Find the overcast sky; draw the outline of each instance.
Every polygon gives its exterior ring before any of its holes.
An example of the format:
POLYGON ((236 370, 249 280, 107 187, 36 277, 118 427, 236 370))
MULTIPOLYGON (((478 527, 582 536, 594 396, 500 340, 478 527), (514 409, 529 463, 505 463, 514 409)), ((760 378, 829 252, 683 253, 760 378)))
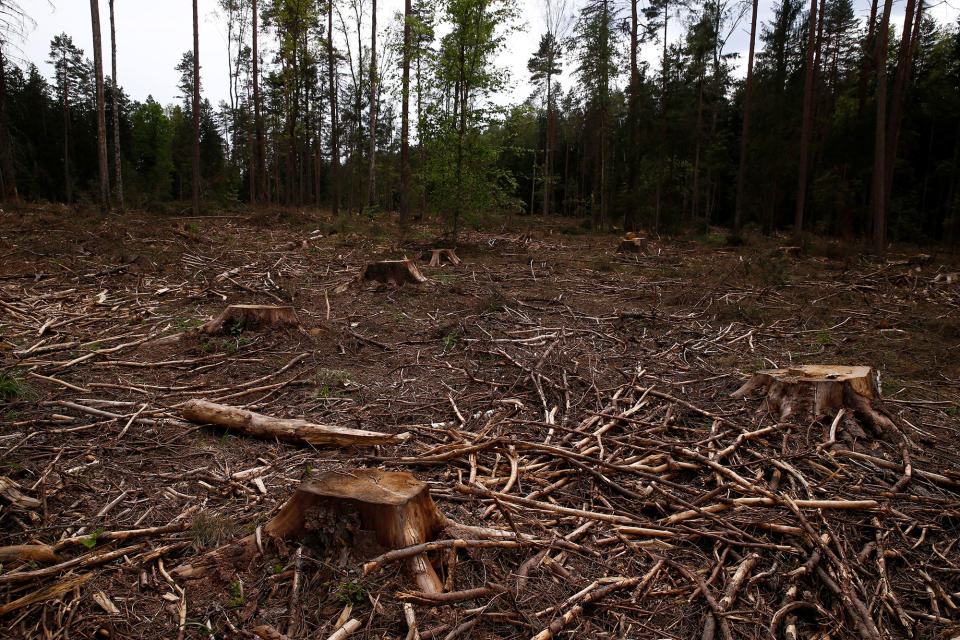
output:
MULTIPOLYGON (((177 74, 175 68, 183 52, 192 48, 192 0, 115 0, 118 48, 118 74, 120 83, 133 99, 143 101, 149 94, 164 105, 177 101, 177 74)), ((47 62, 50 39, 62 32, 67 32, 90 59, 93 55, 89 3, 84 0, 53 0, 54 10, 46 0, 23 0, 22 5, 31 13, 37 24, 23 44, 21 57, 35 63, 47 77, 52 77, 52 68, 47 62)), ((215 104, 228 97, 228 71, 225 26, 214 14, 217 0, 199 0, 201 73, 205 96, 215 104)), ((511 36, 500 64, 511 68, 514 81, 512 101, 520 101, 528 95, 526 63, 538 45, 539 35, 544 30, 539 1, 520 2, 526 29, 511 36)), ((932 0, 930 14, 942 21, 956 21, 958 0, 932 0)), ((728 52, 745 52, 749 39, 749 16, 745 16, 728 45, 728 52)), ((379 24, 386 26, 403 6, 403 0, 379 0, 379 24)), ((103 38, 105 71, 109 75, 109 17, 107 0, 100 0, 103 38)), ((769 20, 775 0, 760 0, 760 21, 769 20)), ((895 0, 892 20, 896 25, 902 22, 904 0, 895 0)), ((864 18, 869 12, 869 0, 854 0, 859 15, 864 18)), ((651 61, 657 56, 654 46, 645 52, 645 58, 651 61)), ((623 0, 618 5, 628 7, 627 1, 623 0)))

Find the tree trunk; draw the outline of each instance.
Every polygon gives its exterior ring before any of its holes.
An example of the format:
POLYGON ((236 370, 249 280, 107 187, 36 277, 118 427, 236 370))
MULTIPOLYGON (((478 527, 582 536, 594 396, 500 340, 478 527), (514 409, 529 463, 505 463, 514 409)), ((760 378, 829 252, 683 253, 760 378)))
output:
POLYGON ((552 53, 548 53, 548 67, 546 75, 547 88, 546 97, 546 132, 544 146, 544 179, 543 192, 542 215, 545 217, 549 215, 550 209, 550 189, 552 180, 550 163, 551 149, 552 105, 552 53))
POLYGON ((639 166, 639 97, 640 79, 638 66, 639 30, 638 0, 631 0, 630 39, 630 72, 628 122, 630 147, 628 167, 629 173, 628 180, 630 199, 624 211, 624 231, 635 231, 636 225, 636 203, 639 199, 637 189, 639 166))
POLYGON ((400 214, 399 219, 400 223, 403 227, 408 223, 409 213, 409 188, 410 176, 409 153, 409 104, 410 82, 410 21, 412 17, 412 5, 411 0, 405 0, 404 17, 403 47, 402 52, 402 80, 401 131, 401 147, 400 154, 401 174, 400 197, 400 214))
POLYGON ((892 0, 885 0, 881 21, 876 40, 875 64, 877 75, 877 91, 876 96, 877 110, 875 136, 874 169, 872 184, 873 212, 873 248, 878 253, 883 253, 886 243, 886 211, 887 203, 885 183, 886 159, 887 95, 887 82, 886 65, 889 22, 892 0))
POLYGON ((868 24, 868 32, 864 44, 864 64, 860 71, 858 87, 859 100, 858 103, 858 116, 862 116, 866 104, 868 83, 869 77, 873 67, 875 51, 876 17, 878 5, 878 0, 872 0, 871 5, 871 9, 868 24))
POLYGON ((734 223, 734 233, 739 234, 742 228, 743 218, 743 202, 749 129, 750 111, 753 83, 753 70, 755 50, 756 31, 758 8, 758 0, 753 0, 749 50, 744 102, 743 124, 741 138, 739 167, 738 174, 734 223))
POLYGON ((658 235, 662 216, 663 180, 666 138, 666 105, 668 58, 668 33, 669 1, 664 4, 664 26, 662 72, 660 134, 656 190, 655 197, 655 210, 654 233, 658 235))
POLYGON ((12 155, 12 144, 9 129, 9 123, 6 100, 6 70, 2 47, 0 42, 0 176, 2 180, 0 184, 0 201, 9 202, 15 202, 19 201, 14 165, 12 155))
POLYGON ((368 192, 367 197, 368 204, 372 209, 376 204, 376 142, 377 108, 376 90, 377 82, 377 56, 376 49, 377 1, 373 0, 372 5, 371 56, 370 69, 370 99, 369 162, 368 192))
POLYGON ((96 108, 98 152, 98 195, 100 208, 103 213, 109 211, 110 205, 109 172, 107 154, 106 126, 105 113, 105 99, 103 75, 102 47, 98 0, 91 0, 91 15, 93 36, 94 58, 94 67, 96 90, 96 108))
POLYGON ((915 48, 913 44, 913 32, 914 12, 916 8, 916 22, 919 23, 922 18, 923 0, 919 0, 919 7, 916 0, 907 0, 895 81, 891 101, 891 110, 886 137, 887 148, 885 152, 885 160, 886 164, 884 179, 885 198, 888 203, 891 199, 896 157, 898 148, 904 94, 912 71, 913 55, 915 48))
POLYGON ((254 124, 256 131, 256 164, 257 192, 255 204, 268 201, 266 164, 265 159, 266 147, 264 129, 261 111, 261 105, 259 85, 258 23, 258 0, 252 0, 252 38, 253 80, 254 124))
POLYGON ((197 0, 193 0, 193 95, 192 99, 193 135, 192 174, 192 203, 193 215, 200 216, 200 157, 199 152, 200 86, 199 39, 198 5, 197 0))
POLYGON ((814 84, 817 14, 817 0, 811 0, 810 4, 808 44, 807 49, 803 108, 798 177, 798 187, 794 226, 795 234, 802 234, 805 209, 805 203, 808 181, 810 141, 811 136, 813 113, 813 94, 814 84))
POLYGON ((109 0, 111 40, 112 70, 113 89, 112 93, 113 103, 113 126, 114 144, 115 182, 118 208, 120 212, 124 212, 124 203, 122 177, 122 163, 120 137, 120 129, 119 86, 117 76, 117 50, 115 24, 114 0, 109 0))
POLYGON ((339 211, 341 195, 340 174, 340 160, 337 99, 336 66, 333 45, 333 6, 334 0, 328 0, 328 26, 327 30, 329 89, 329 98, 331 109, 331 178, 333 189, 332 213, 335 217, 339 215, 339 211))

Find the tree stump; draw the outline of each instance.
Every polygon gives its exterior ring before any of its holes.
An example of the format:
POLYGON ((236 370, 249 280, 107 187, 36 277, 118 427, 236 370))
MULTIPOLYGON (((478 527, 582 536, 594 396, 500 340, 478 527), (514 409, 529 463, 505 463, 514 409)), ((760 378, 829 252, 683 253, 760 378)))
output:
POLYGON ((429 267, 437 267, 441 265, 444 260, 455 266, 460 265, 462 261, 456 254, 455 249, 432 249, 423 254, 422 259, 426 260, 429 255, 429 267))
POLYGON ((208 322, 197 329, 197 333, 213 335, 231 331, 235 327, 250 329, 266 327, 299 328, 300 324, 293 307, 289 306, 254 305, 230 305, 216 318, 208 322))
MULTIPOLYGON (((322 504, 354 510, 359 513, 363 528, 374 531, 379 544, 389 549, 400 549, 434 540, 446 525, 446 519, 437 509, 430 495, 428 486, 408 473, 385 472, 375 469, 353 469, 322 473, 307 479, 280 511, 265 527, 266 532, 281 538, 302 536, 305 532, 305 515, 310 508, 322 504)), ((443 586, 425 553, 407 559, 407 566, 419 589, 427 593, 441 593, 443 586)))
POLYGON ((769 410, 778 413, 781 422, 792 418, 815 419, 834 414, 841 408, 849 409, 878 436, 886 432, 895 433, 897 429, 882 402, 876 374, 872 367, 861 366, 809 365, 786 369, 763 370, 758 372, 745 384, 731 395, 735 398, 741 398, 755 391, 765 393, 765 404, 769 410))
POLYGON ((414 262, 408 259, 373 262, 367 264, 360 273, 359 280, 364 281, 375 281, 397 286, 401 286, 405 284, 419 284, 427 281, 414 262))
POLYGON ((647 244, 646 238, 641 237, 632 232, 628 232, 625 236, 621 238, 618 248, 618 252, 646 252, 647 244))

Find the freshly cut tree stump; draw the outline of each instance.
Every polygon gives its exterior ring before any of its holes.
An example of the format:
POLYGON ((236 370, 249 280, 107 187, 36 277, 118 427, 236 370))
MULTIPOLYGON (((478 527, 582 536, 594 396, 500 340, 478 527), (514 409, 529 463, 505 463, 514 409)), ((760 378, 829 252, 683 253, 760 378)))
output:
POLYGON ((433 249, 423 253, 423 260, 429 255, 429 266, 434 267, 440 266, 443 261, 445 260, 455 266, 460 265, 462 261, 456 254, 455 249, 433 249))
POLYGON ((889 413, 883 405, 877 381, 877 375, 872 367, 862 366, 809 365, 788 369, 763 370, 758 372, 745 384, 731 395, 735 398, 741 398, 755 391, 765 393, 765 404, 771 411, 778 412, 781 422, 793 417, 811 417, 815 419, 834 414, 841 408, 851 409, 855 415, 878 435, 897 431, 889 413))
POLYGON ((234 327, 241 327, 245 329, 268 327, 299 328, 300 324, 293 307, 289 306, 254 305, 230 305, 218 317, 208 322, 197 329, 197 333, 212 335, 223 333, 234 327))
POLYGON ((618 249, 621 252, 645 252, 647 247, 647 242, 646 238, 641 237, 632 232, 628 232, 621 240, 618 249))
MULTIPOLYGON (((400 549, 434 540, 447 524, 447 520, 437 509, 430 495, 428 486, 408 473, 385 472, 375 469, 355 469, 322 473, 307 479, 273 519, 265 527, 266 532, 281 538, 299 537, 305 534, 305 516, 310 508, 321 504, 358 511, 364 529, 374 531, 379 544, 389 549, 400 549)), ((440 593, 444 588, 425 553, 421 553, 406 559, 407 566, 419 589, 428 593, 440 593)))
POLYGON ((181 413, 185 419, 198 423, 217 424, 250 436, 266 439, 273 439, 300 444, 322 445, 359 446, 369 446, 400 443, 409 438, 409 434, 394 435, 329 425, 314 424, 301 419, 279 419, 238 408, 195 399, 188 402, 181 408, 181 413))
POLYGON ((427 281, 414 262, 408 259, 394 260, 369 263, 362 270, 359 277, 360 281, 374 281, 399 286, 406 284, 419 284, 427 281))

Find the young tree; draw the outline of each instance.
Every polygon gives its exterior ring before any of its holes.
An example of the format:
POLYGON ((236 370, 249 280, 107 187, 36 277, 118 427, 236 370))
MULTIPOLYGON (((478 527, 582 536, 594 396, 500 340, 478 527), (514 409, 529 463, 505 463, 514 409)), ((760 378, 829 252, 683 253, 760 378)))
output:
POLYGON ((751 24, 747 71, 745 84, 743 121, 741 137, 740 154, 735 207, 734 225, 733 229, 735 234, 739 234, 742 227, 744 188, 750 117, 750 108, 753 86, 753 71, 755 51, 756 32, 758 9, 758 0, 753 0, 752 5, 751 24))
POLYGON ((115 22, 114 0, 109 0, 111 43, 112 71, 112 99, 113 121, 115 180, 118 207, 120 212, 124 212, 124 204, 122 174, 122 163, 120 137, 120 117, 119 96, 120 90, 117 77, 117 52, 115 22))
POLYGON ((798 176, 798 189, 796 203, 794 230, 797 235, 802 234, 805 209, 806 192, 808 184, 809 158, 809 151, 813 117, 813 97, 815 73, 815 52, 817 41, 816 35, 817 17, 817 0, 811 0, 808 21, 809 30, 807 48, 802 122, 798 176))
POLYGON ((409 214, 409 192, 410 174, 409 151, 409 118, 411 39, 412 4, 411 0, 404 0, 404 19, 402 53, 401 124, 401 148, 400 155, 401 175, 400 198, 400 224, 405 226, 408 222, 409 214))
POLYGON ((541 36, 539 48, 528 61, 528 70, 531 75, 531 81, 536 85, 542 85, 543 89, 546 124, 546 133, 544 147, 544 177, 542 213, 545 217, 552 212, 551 196, 552 192, 552 142, 554 122, 553 76, 558 75, 562 70, 560 63, 562 52, 561 46, 552 32, 548 31, 541 36))
POLYGON ((192 105, 193 141, 192 166, 192 206, 194 215, 200 215, 200 88, 200 81, 198 4, 197 0, 193 0, 193 82, 192 105))
POLYGON ((57 90, 60 97, 63 119, 63 155, 64 191, 67 204, 73 204, 73 183, 71 171, 71 106, 77 97, 83 77, 89 72, 83 58, 83 52, 73 44, 72 38, 65 33, 53 37, 50 46, 50 57, 48 61, 54 68, 57 90))
POLYGON ((98 0, 90 0, 94 53, 94 68, 96 88, 96 107, 98 151, 98 196, 101 212, 107 212, 110 207, 109 172, 108 166, 107 151, 103 70, 101 35, 98 0))

